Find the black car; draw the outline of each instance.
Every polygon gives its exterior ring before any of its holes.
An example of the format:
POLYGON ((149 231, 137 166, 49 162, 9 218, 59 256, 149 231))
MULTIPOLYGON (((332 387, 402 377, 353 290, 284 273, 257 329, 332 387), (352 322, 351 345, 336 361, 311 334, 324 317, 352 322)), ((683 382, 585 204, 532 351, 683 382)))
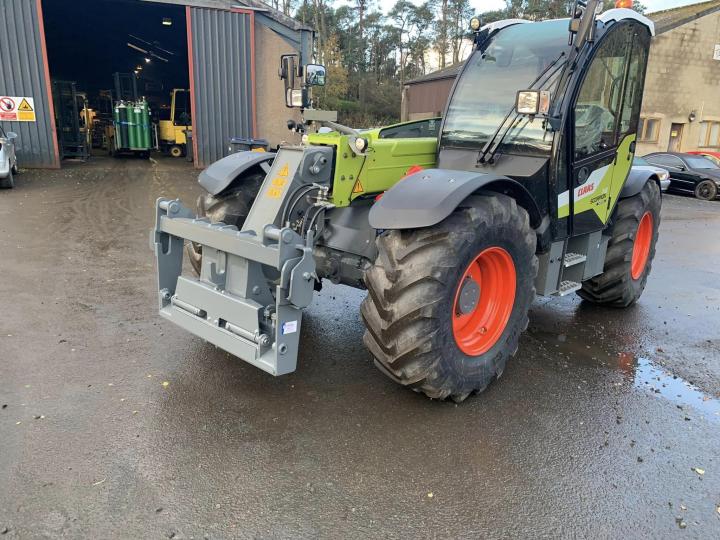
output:
POLYGON ((704 157, 686 153, 660 152, 646 155, 644 159, 651 164, 662 167, 669 172, 671 181, 668 191, 685 192, 693 193, 696 198, 704 200, 714 200, 720 192, 720 167, 712 161, 704 157))

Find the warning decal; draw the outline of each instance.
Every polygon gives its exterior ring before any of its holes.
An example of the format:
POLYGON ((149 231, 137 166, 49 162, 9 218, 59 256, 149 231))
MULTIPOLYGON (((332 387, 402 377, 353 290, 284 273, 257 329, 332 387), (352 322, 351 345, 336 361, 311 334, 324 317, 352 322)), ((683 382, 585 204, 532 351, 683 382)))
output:
POLYGON ((34 99, 30 97, 4 96, 0 96, 0 120, 9 121, 27 121, 36 122, 36 114, 34 104, 34 99))
POLYGON ((284 165, 278 173, 279 176, 283 177, 287 177, 289 173, 289 168, 287 163, 286 165, 284 165))
POLYGON ((352 193, 363 193, 364 191, 364 189, 359 179, 355 182, 355 183, 353 187, 352 193))

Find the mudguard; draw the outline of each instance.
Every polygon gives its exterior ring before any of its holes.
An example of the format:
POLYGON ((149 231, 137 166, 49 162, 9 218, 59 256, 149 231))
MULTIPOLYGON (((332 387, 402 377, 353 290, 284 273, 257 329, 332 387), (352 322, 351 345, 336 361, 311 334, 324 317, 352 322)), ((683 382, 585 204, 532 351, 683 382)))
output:
POLYGON ((658 180, 654 172, 646 170, 631 168, 627 179, 619 195, 619 199, 627 198, 638 194, 643 188, 648 180, 653 179, 658 180))
POLYGON ((529 203, 530 207, 531 224, 539 219, 539 213, 529 193, 520 183, 505 176, 485 173, 440 169, 428 169, 410 175, 397 183, 382 196, 373 206, 369 214, 370 225, 376 229, 405 229, 427 227, 437 224, 451 214, 461 202, 476 191, 492 184, 509 188, 515 193, 519 203, 524 207, 529 203))
POLYGON ((257 165, 268 163, 268 166, 274 159, 276 153, 245 151, 232 154, 215 162, 200 173, 199 180, 200 185, 212 195, 216 195, 225 189, 240 175, 245 171, 257 165))

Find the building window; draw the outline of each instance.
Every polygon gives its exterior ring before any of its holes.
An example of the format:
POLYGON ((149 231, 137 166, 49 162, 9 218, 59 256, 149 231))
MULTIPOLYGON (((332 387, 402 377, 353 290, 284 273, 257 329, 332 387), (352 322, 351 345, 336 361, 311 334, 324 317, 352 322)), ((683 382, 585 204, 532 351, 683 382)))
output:
POLYGON ((707 121, 700 123, 700 137, 698 147, 720 147, 720 121, 707 121))
POLYGON ((638 142, 657 142, 659 133, 660 121, 659 119, 647 118, 641 118, 638 129, 638 142))

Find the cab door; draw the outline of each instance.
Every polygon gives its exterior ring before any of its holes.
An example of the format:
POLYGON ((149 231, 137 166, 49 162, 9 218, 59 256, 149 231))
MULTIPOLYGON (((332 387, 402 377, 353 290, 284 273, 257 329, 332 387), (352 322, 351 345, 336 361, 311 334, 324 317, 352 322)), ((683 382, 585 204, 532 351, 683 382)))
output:
POLYGON ((614 199, 626 177, 632 162, 635 135, 643 82, 636 76, 632 78, 632 92, 625 92, 630 88, 628 75, 631 67, 644 78, 646 60, 636 58, 633 46, 636 25, 629 23, 619 23, 611 28, 599 41, 583 75, 573 108, 571 186, 568 194, 573 234, 582 234, 602 229, 607 221, 614 199), (629 108, 625 107, 626 97, 629 108))
POLYGON ((606 221, 610 218, 618 199, 619 194, 630 172, 635 151, 640 114, 650 42, 650 33, 644 25, 633 22, 628 25, 630 44, 628 48, 629 59, 622 98, 620 121, 618 127, 618 151, 608 203, 606 221))

